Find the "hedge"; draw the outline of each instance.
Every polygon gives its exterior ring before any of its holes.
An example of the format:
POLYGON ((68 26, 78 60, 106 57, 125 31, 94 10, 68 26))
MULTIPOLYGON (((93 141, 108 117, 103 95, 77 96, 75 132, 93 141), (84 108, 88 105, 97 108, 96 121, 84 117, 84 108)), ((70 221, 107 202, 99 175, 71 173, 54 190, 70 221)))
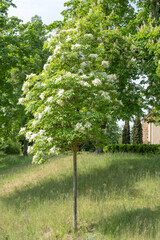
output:
POLYGON ((110 153, 119 152, 124 152, 141 153, 160 153, 160 145, 152 144, 110 144, 106 146, 103 149, 104 152, 112 152, 110 153))

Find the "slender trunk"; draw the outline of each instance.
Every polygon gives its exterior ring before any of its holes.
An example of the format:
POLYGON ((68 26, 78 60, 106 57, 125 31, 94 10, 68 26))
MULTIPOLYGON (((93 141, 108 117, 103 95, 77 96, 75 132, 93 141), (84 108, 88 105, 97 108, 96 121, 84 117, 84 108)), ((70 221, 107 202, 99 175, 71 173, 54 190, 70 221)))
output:
POLYGON ((75 140, 73 148, 73 228, 75 233, 77 230, 77 152, 78 150, 77 145, 77 141, 75 140))
POLYGON ((28 146, 28 142, 25 138, 24 142, 23 151, 23 156, 27 156, 27 150, 28 146))

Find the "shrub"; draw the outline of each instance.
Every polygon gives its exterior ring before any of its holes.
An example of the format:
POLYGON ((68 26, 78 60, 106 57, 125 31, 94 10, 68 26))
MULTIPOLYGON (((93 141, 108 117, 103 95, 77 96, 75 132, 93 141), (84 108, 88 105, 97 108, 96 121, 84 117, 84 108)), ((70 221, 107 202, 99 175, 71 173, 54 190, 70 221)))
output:
POLYGON ((17 142, 13 142, 12 140, 8 140, 7 142, 3 147, 3 151, 7 154, 20 154, 20 144, 17 142))
POLYGON ((112 153, 117 152, 124 152, 141 153, 160 153, 160 145, 150 144, 110 144, 106 146, 105 146, 103 150, 105 152, 110 152, 112 153))

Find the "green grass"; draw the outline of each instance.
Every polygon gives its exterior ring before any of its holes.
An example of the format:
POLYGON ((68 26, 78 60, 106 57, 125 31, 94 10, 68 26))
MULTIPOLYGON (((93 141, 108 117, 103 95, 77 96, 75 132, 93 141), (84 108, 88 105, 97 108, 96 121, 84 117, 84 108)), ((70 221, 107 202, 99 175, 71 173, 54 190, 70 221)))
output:
POLYGON ((31 165, 31 158, 24 158, 21 156, 8 156, 1 153, 0 158, 0 240, 43 240, 47 239, 70 240, 74 239, 81 240, 110 240, 114 239, 121 240, 160 240, 160 156, 156 155, 116 154, 98 154, 84 153, 78 155, 78 226, 79 230, 76 236, 72 231, 72 157, 70 154, 57 157, 49 160, 46 164, 38 166, 31 165))

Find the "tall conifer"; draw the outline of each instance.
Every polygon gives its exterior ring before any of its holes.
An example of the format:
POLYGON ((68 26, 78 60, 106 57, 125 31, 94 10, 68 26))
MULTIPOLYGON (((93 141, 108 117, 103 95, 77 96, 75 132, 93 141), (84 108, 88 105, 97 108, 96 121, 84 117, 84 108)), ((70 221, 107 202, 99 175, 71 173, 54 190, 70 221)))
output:
POLYGON ((122 133, 122 144, 130 144, 130 128, 129 121, 125 121, 125 123, 122 133))
POLYGON ((138 118, 137 117, 134 123, 133 130, 133 143, 136 144, 141 144, 142 142, 142 127, 141 120, 138 118))

